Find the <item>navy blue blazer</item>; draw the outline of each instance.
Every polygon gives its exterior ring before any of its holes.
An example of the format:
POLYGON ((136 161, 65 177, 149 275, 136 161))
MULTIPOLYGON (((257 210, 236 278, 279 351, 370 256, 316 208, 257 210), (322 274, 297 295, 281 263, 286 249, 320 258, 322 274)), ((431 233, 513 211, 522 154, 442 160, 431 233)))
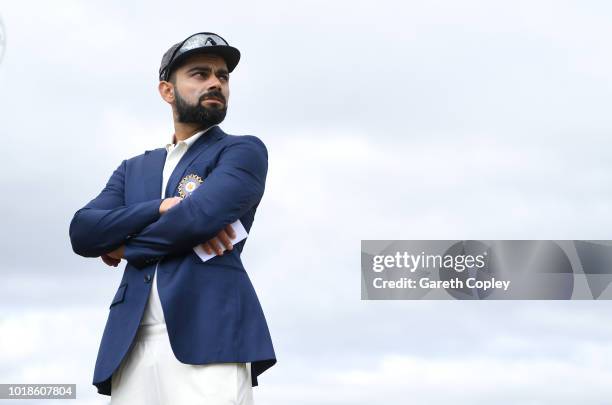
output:
POLYGON ((267 150, 262 141, 253 135, 236 136, 225 133, 215 125, 191 145, 172 173, 165 191, 165 197, 178 196, 178 186, 182 178, 191 174, 199 175, 204 181, 193 193, 163 215, 159 214, 162 173, 167 151, 162 147, 121 162, 99 195, 75 213, 70 225, 69 233, 74 252, 85 257, 98 257, 124 244, 127 263, 118 289, 110 305, 109 314, 98 353, 93 380, 100 394, 111 395, 111 377, 132 345, 143 314, 152 285, 153 273, 158 263, 158 289, 172 349, 178 360, 187 364, 201 364, 231 362, 251 362, 252 385, 257 386, 257 376, 277 362, 263 310, 240 258, 246 239, 235 245, 232 250, 203 263, 191 248, 214 237, 225 226, 239 219, 248 232, 252 225, 255 213, 264 192, 267 169, 267 150))

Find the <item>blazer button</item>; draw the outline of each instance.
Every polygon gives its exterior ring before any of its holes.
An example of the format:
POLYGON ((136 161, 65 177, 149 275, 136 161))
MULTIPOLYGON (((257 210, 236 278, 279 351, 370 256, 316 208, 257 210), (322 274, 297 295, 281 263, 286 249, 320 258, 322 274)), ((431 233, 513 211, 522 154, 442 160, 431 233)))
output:
POLYGON ((146 283, 150 283, 152 278, 150 274, 146 274, 144 277, 145 284, 146 283))

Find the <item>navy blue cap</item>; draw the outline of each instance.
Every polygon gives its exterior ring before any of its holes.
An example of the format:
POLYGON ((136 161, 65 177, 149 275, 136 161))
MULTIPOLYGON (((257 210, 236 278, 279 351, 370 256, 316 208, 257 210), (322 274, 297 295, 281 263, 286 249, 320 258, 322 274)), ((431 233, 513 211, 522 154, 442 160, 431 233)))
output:
POLYGON ((159 81, 167 81, 172 70, 178 66, 185 59, 190 55, 198 53, 216 54, 223 58, 227 65, 229 72, 232 72, 240 60, 240 53, 238 49, 229 45, 223 38, 216 34, 208 32, 201 32, 192 35, 180 42, 175 44, 163 55, 159 72, 159 81))

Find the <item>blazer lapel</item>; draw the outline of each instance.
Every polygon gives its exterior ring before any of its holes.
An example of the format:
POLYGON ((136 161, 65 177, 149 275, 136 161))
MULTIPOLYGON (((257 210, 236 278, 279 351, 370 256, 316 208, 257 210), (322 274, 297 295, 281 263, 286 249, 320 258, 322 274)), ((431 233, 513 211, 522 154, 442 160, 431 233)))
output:
POLYGON ((161 197, 162 179, 163 169, 165 162, 167 151, 163 148, 150 151, 145 155, 144 164, 144 185, 147 202, 149 200, 158 199, 161 197))
MULTIPOLYGON (((187 167, 211 144, 225 136, 225 133, 220 129, 218 125, 216 125, 209 130, 197 139, 195 143, 191 145, 185 154, 178 163, 168 181, 164 196, 165 199, 173 196, 187 167)), ((163 169, 163 163, 162 165, 162 171, 163 169)))

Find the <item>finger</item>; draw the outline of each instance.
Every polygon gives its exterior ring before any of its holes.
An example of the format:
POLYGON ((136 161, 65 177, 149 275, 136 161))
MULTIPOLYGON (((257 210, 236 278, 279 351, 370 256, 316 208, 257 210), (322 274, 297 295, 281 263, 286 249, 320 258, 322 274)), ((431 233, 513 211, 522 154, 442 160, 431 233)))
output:
POLYGON ((222 250, 218 242, 219 242, 217 238, 214 238, 208 241, 208 242, 211 246, 217 255, 221 255, 222 254, 222 250))
POLYGON ((117 267, 120 261, 112 258, 107 255, 106 255, 101 256, 101 257, 105 264, 109 265, 110 266, 117 267))
POLYGON ((174 207, 179 204, 182 200, 180 198, 176 197, 174 197, 172 201, 171 199, 170 206, 169 210, 170 209, 174 207))
POLYGON ((201 244, 202 247, 207 254, 211 254, 212 251, 210 246, 208 242, 206 242, 201 244))
POLYGON ((225 230, 231 239, 233 239, 237 236, 236 235, 232 226, 230 225, 232 224, 228 224, 227 226, 226 224, 225 230))
POLYGON ((231 250, 233 247, 232 243, 229 238, 225 230, 221 230, 217 236, 217 237, 221 242, 226 249, 231 250))

